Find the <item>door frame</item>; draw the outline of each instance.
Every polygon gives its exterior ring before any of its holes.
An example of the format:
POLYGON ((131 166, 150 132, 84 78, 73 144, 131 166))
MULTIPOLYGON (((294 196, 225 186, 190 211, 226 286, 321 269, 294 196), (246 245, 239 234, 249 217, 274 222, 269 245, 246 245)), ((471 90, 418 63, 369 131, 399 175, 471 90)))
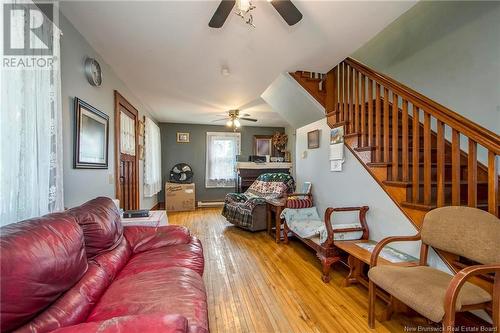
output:
POLYGON ((137 193, 135 205, 138 210, 140 206, 139 171, 139 147, 138 129, 139 113, 137 109, 129 102, 116 90, 114 90, 115 125, 114 123, 115 139, 115 195, 117 199, 120 199, 120 206, 123 207, 120 180, 120 149, 121 145, 120 124, 120 108, 122 107, 126 109, 134 115, 135 133, 135 177, 133 179, 137 193))

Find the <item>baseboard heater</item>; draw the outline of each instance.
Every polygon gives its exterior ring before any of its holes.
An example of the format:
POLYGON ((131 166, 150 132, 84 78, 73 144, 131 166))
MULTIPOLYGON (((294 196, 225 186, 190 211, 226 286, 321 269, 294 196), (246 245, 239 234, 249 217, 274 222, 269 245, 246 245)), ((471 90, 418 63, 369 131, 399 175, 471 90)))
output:
POLYGON ((223 201, 198 201, 197 207, 203 208, 204 207, 221 207, 225 204, 224 203, 223 201))

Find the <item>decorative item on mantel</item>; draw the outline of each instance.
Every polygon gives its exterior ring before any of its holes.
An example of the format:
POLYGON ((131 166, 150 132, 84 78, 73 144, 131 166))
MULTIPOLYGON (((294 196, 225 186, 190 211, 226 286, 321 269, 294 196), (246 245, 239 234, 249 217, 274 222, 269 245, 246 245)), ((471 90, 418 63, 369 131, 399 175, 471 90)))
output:
POLYGON ((280 152, 281 153, 285 153, 285 149, 287 145, 288 141, 288 136, 284 133, 279 132, 275 132, 273 136, 272 137, 272 143, 276 150, 280 152))

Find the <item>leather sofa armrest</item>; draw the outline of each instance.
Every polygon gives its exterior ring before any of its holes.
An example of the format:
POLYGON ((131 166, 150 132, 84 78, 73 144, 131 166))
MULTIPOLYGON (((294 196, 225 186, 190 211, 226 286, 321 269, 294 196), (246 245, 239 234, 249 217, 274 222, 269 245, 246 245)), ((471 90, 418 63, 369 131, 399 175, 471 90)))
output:
POLYGON ((180 244, 186 244, 190 242, 192 238, 189 231, 186 227, 172 225, 170 226, 155 227, 135 226, 126 226, 124 229, 124 234, 134 254, 162 247, 180 244))
POLYGON ((188 321, 184 316, 178 315, 165 315, 155 314, 153 315, 133 315, 113 318, 102 321, 83 323, 58 329, 52 332, 57 333, 90 333, 94 332, 105 333, 155 333, 159 332, 166 333, 188 333, 188 321))

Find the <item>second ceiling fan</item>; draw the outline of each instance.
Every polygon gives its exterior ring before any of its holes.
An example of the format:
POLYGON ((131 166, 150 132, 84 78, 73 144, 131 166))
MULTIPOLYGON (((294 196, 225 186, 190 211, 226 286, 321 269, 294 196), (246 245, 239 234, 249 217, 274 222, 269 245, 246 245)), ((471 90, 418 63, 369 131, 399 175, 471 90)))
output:
MULTIPOLYGON (((253 16, 248 13, 256 7, 252 5, 251 0, 222 0, 212 17, 208 25, 213 28, 221 28, 236 4, 238 4, 236 14, 244 19, 247 24, 253 26, 253 16)), ((290 0, 268 0, 268 1, 282 17, 289 26, 292 26, 297 23, 302 19, 302 14, 290 0)))

